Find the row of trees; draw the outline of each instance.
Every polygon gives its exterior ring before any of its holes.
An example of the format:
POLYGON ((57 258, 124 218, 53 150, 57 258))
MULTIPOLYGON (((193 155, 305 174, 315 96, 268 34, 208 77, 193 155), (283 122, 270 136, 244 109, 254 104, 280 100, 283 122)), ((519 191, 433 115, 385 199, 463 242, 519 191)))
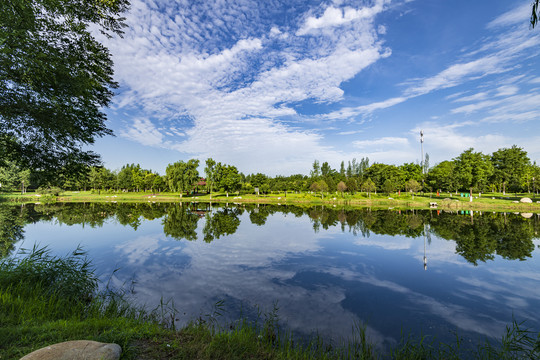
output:
POLYGON ((396 191, 416 192, 420 190, 454 192, 460 191, 477 192, 496 191, 504 193, 508 191, 517 192, 537 192, 536 182, 540 179, 540 168, 535 162, 531 163, 526 151, 515 145, 510 148, 502 148, 489 155, 479 152, 475 152, 473 148, 468 149, 452 160, 444 161, 430 168, 426 160, 424 169, 420 164, 408 163, 399 166, 376 163, 369 166, 369 159, 363 159, 356 167, 354 159, 345 170, 343 161, 339 172, 331 169, 327 162, 320 166, 316 160, 313 165, 311 190, 320 191, 343 191, 347 190, 353 193, 357 191, 390 193, 396 191))
POLYGON ((143 169, 137 164, 128 164, 115 172, 103 167, 89 167, 78 173, 62 172, 53 180, 41 177, 39 171, 33 172, 19 169, 13 162, 7 162, 5 166, 0 167, 0 189, 5 191, 22 190, 31 183, 33 187, 55 186, 68 190, 95 190, 172 192, 181 193, 222 191, 228 193, 241 192, 247 193, 292 192, 311 191, 323 194, 329 192, 349 192, 353 194, 359 191, 370 193, 376 192, 389 193, 400 191, 414 192, 425 191, 436 191, 455 192, 459 191, 478 192, 496 191, 501 192, 537 192, 537 184, 540 180, 540 167, 535 163, 531 163, 526 151, 514 145, 510 148, 502 148, 489 155, 469 149, 453 159, 442 162, 430 168, 413 163, 406 163, 398 166, 379 163, 369 164, 369 158, 349 161, 347 167, 343 161, 339 170, 333 169, 328 162, 321 163, 315 159, 309 176, 300 174, 270 177, 262 173, 243 175, 235 166, 221 163, 210 158, 205 161, 204 174, 199 173, 200 160, 194 159, 176 162, 167 166, 165 175, 161 175, 154 171, 143 169))

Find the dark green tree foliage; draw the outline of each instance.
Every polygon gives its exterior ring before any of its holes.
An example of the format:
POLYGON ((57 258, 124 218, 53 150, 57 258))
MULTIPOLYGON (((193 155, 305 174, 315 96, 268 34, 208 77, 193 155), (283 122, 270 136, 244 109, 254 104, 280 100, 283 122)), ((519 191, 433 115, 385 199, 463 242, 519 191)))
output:
POLYGON ((390 179, 386 179, 383 184, 382 189, 383 191, 389 195, 394 191, 396 186, 392 180, 390 179))
POLYGON ((269 207, 264 205, 253 208, 250 212, 249 216, 251 223, 256 225, 261 226, 265 224, 267 219, 270 214, 269 207))
POLYGON ((414 180, 420 183, 422 182, 423 176, 422 169, 421 165, 412 163, 406 163, 398 167, 400 169, 403 174, 404 180, 408 181, 409 180, 414 180))
POLYGON ((0 192, 4 191, 5 192, 14 191, 19 189, 24 192, 23 186, 28 186, 30 181, 30 170, 23 170, 13 161, 8 160, 4 162, 4 166, 0 168, 0 192))
POLYGON ((218 180, 218 186, 226 192, 228 197, 229 192, 234 192, 240 189, 241 187, 242 176, 239 173, 236 167, 231 165, 222 165, 218 162, 217 172, 216 176, 218 180))
POLYGON ((455 161, 444 161, 431 168, 427 176, 427 183, 434 189, 439 189, 447 191, 457 191, 459 187, 459 184, 454 174, 455 166, 455 161))
POLYGON ((518 191, 521 187, 521 183, 525 176, 527 168, 530 164, 530 161, 527 155, 527 152, 515 145, 510 148, 504 148, 498 150, 492 154, 491 159, 494 169, 493 176, 494 182, 502 186, 503 193, 507 188, 512 191, 518 191))
POLYGON ((119 16, 130 6, 127 0, 10 0, 0 2, 0 162, 9 159, 16 159, 32 169, 46 172, 60 168, 70 172, 82 170, 77 164, 95 164, 99 159, 98 154, 81 150, 81 145, 92 144, 96 137, 113 134, 105 125, 106 117, 101 109, 109 105, 113 95, 112 90, 118 86, 113 80, 113 65, 109 51, 90 34, 89 27, 95 24, 105 35, 122 34, 123 18, 119 16))
POLYGON ((532 255, 534 244, 532 240, 535 236, 535 230, 531 221, 519 215, 497 214, 485 214, 481 216, 468 215, 462 216, 457 216, 453 214, 442 213, 441 215, 430 220, 432 232, 445 239, 456 241, 456 251, 469 262, 475 265, 479 262, 484 262, 494 259, 495 254, 510 260, 524 260, 532 255))
POLYGON ((205 224, 203 229, 204 239, 205 242, 209 243, 216 239, 219 239, 221 236, 234 234, 240 224, 240 220, 238 217, 240 214, 240 210, 235 208, 225 208, 212 213, 207 213, 205 224))
POLYGON ((205 171, 206 181, 207 190, 210 194, 212 191, 214 186, 215 178, 214 180, 215 175, 215 171, 216 161, 211 158, 209 158, 205 161, 206 166, 204 170, 205 171))
POLYGON ((199 160, 191 159, 187 162, 179 161, 173 164, 168 165, 166 169, 166 175, 168 183, 169 188, 174 192, 188 192, 193 189, 193 188, 200 178, 198 172, 197 168, 199 164, 199 160))
POLYGON ((405 173, 399 168, 393 165, 388 165, 379 163, 375 163, 365 170, 365 176, 371 179, 375 184, 378 190, 386 192, 392 186, 392 191, 396 189, 400 189, 403 187, 405 180, 405 173), (385 189, 384 186, 385 182, 389 187, 385 189))
POLYGON ((490 161, 489 156, 485 155, 480 152, 474 152, 474 148, 470 148, 454 159, 455 165, 455 175, 461 189, 467 189, 472 193, 473 190, 480 191, 485 191, 487 187, 490 178, 493 173, 493 166, 490 161))
POLYGON ((199 217, 196 213, 192 212, 188 207, 181 204, 175 204, 167 209, 167 214, 163 220, 163 230, 166 235, 178 240, 184 239, 192 241, 197 239, 197 235, 196 231, 198 223, 199 217))
POLYGON ((8 256, 14 248, 14 244, 24 238, 24 231, 23 229, 26 222, 26 208, 22 205, 17 207, 13 206, 0 205, 0 258, 8 256))
POLYGON ((374 182, 368 177, 366 181, 363 182, 361 186, 361 190, 369 194, 376 191, 376 186, 374 182))
POLYGON ((141 166, 133 164, 129 165, 129 164, 123 166, 118 174, 117 179, 117 188, 124 190, 133 190, 135 186, 134 184, 133 177, 134 172, 139 171, 141 166))
POLYGON ((321 174, 321 168, 318 160, 314 160, 314 162, 312 166, 313 170, 311 172, 311 178, 317 179, 321 174))
POLYGON ((253 187, 259 187, 259 188, 264 184, 268 182, 268 177, 265 175, 261 173, 256 173, 258 174, 251 175, 249 180, 253 187))
POLYGON ((358 181, 354 178, 351 177, 347 179, 345 183, 349 192, 354 195, 358 189, 359 188, 358 183, 358 181))

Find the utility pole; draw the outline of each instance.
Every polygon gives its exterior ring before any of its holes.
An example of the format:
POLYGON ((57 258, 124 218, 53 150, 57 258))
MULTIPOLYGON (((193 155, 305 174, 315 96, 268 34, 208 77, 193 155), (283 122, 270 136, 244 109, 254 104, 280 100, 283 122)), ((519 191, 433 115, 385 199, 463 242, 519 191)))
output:
POLYGON ((420 134, 421 150, 421 162, 422 172, 423 176, 425 174, 424 157, 424 152, 423 148, 424 136, 423 130, 420 130, 420 134))

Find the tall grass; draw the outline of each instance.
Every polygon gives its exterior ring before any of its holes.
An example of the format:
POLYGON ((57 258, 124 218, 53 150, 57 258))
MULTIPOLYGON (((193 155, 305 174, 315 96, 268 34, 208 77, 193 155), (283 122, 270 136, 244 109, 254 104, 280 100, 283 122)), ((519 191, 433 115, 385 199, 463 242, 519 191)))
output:
POLYGON ((65 257, 54 257, 48 249, 34 247, 30 252, 0 260, 0 359, 17 359, 37 348, 57 342, 78 339, 91 339, 101 341, 114 341, 126 347, 134 337, 150 332, 160 331, 159 322, 156 315, 130 305, 120 293, 113 291, 98 292, 99 281, 90 262, 80 248, 65 257))

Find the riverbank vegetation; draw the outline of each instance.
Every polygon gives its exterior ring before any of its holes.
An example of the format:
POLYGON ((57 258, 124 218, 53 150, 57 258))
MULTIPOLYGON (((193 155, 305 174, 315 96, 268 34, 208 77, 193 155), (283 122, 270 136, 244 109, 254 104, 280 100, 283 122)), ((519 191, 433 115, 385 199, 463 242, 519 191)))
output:
POLYGON ((222 192, 195 192, 185 195, 171 192, 133 191, 100 190, 80 191, 63 191, 60 187, 27 192, 23 194, 12 192, 0 194, 0 202, 15 203, 94 202, 126 203, 141 202, 145 203, 168 202, 183 202, 188 203, 195 202, 218 203, 248 203, 311 206, 316 205, 360 207, 368 207, 382 209, 424 209, 433 208, 451 211, 464 210, 522 212, 540 212, 540 197, 535 194, 523 193, 504 194, 500 193, 473 193, 472 198, 469 193, 457 192, 433 192, 416 194, 398 191, 390 194, 382 193, 352 193, 300 191, 295 192, 278 191, 265 194, 253 194, 240 191, 233 194, 229 194, 222 192), (520 202, 523 198, 530 199, 530 202, 520 202))
POLYGON ((39 169, 23 169, 14 162, 7 161, 0 169, 0 190, 6 192, 18 190, 23 194, 30 188, 40 192, 83 191, 90 190, 96 193, 139 193, 143 192, 158 193, 174 193, 180 196, 219 193, 239 195, 252 195, 293 194, 304 193, 318 194, 320 198, 353 196, 362 193, 369 197, 378 194, 390 195, 406 193, 413 197, 417 194, 440 193, 478 195, 496 192, 508 197, 518 193, 537 194, 540 177, 540 167, 529 159, 525 150, 516 146, 498 150, 488 155, 468 149, 455 158, 429 167, 429 160, 421 164, 407 163, 398 166, 379 163, 370 164, 367 158, 341 163, 339 170, 333 168, 326 162, 314 161, 310 175, 270 176, 260 173, 245 175, 234 166, 217 162, 210 158, 205 161, 204 174, 199 173, 200 160, 194 159, 168 164, 165 176, 142 168, 137 164, 128 164, 115 171, 102 167, 82 167, 75 172, 60 167, 54 177, 46 176, 39 169))
POLYGON ((309 341, 295 341, 294 336, 280 328, 277 308, 255 321, 241 320, 221 327, 215 320, 216 314, 212 314, 194 321, 179 330, 174 327, 175 309, 166 302, 153 311, 134 306, 130 303, 126 293, 119 289, 112 289, 100 283, 84 253, 79 249, 64 257, 53 257, 47 249, 34 249, 28 254, 5 258, 0 263, 0 359, 17 359, 30 352, 54 343, 77 339, 88 339, 119 344, 123 348, 122 359, 351 359, 377 359, 382 357, 396 359, 435 359, 440 358, 457 359, 462 357, 484 359, 538 358, 540 354, 540 335, 527 329, 522 323, 515 322, 508 326, 506 334, 497 342, 486 342, 473 349, 464 349, 458 337, 455 344, 440 344, 429 336, 417 340, 405 335, 396 348, 383 351, 368 341, 362 326, 358 326, 351 340, 332 344, 326 343, 316 337, 309 341))

